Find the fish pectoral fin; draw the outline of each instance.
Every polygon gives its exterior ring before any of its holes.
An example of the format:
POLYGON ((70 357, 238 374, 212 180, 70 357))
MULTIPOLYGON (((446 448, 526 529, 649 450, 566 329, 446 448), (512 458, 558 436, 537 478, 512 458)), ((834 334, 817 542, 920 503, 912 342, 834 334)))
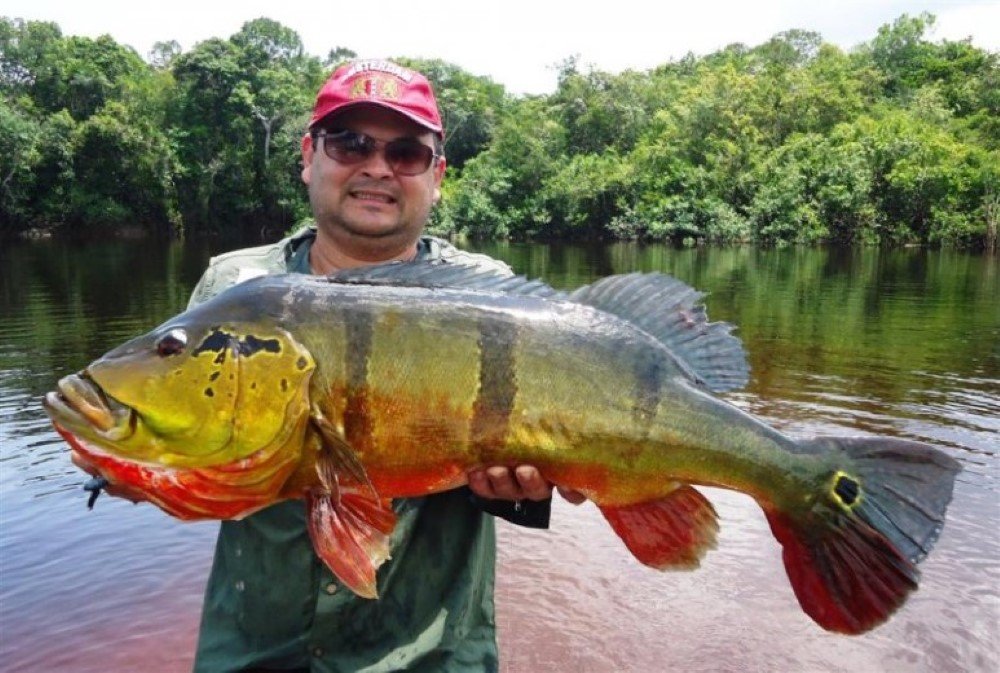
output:
POLYGON ((661 570, 672 569, 692 569, 698 567, 706 551, 715 547, 718 528, 717 514, 709 501, 691 485, 679 484, 677 488, 661 499, 621 506, 598 506, 602 513, 614 530, 637 559, 644 564, 661 570))
POLYGON ((376 571, 390 556, 389 537, 395 525, 396 519, 389 500, 381 500, 367 491, 357 492, 315 490, 307 494, 307 526, 316 553, 340 581, 358 595, 366 598, 377 599, 376 571))
POLYGON ((310 418, 319 435, 322 445, 325 450, 324 455, 317 465, 321 480, 329 489, 330 472, 349 475, 353 481, 360 485, 366 486, 371 492, 372 496, 377 498, 377 494, 363 465, 355 452, 339 430, 328 420, 319 407, 314 404, 311 409, 310 418))
POLYGON ((322 442, 315 465, 320 485, 307 493, 307 526, 315 551, 337 578, 358 595, 367 598, 377 598, 376 571, 390 556, 389 537, 397 521, 390 500, 380 498, 359 458, 338 430, 314 404, 311 411, 311 420, 322 442))

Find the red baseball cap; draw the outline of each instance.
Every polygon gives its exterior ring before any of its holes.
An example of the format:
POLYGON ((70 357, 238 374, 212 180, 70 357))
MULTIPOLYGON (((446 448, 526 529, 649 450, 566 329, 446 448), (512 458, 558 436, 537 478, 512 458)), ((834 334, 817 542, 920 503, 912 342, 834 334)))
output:
POLYGON ((432 87, 426 77, 419 73, 386 60, 358 60, 337 68, 319 91, 310 123, 310 128, 333 113, 354 105, 371 104, 394 110, 433 132, 443 136, 443 126, 432 87))

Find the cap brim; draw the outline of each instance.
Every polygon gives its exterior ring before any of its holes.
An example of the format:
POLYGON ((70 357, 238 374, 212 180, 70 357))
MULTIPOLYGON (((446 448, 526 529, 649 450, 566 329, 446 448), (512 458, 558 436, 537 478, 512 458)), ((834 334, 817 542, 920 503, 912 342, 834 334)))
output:
POLYGON ((310 129, 333 116, 339 114, 348 109, 367 105, 381 107, 397 113, 407 118, 434 133, 443 134, 443 127, 432 123, 406 109, 384 101, 372 100, 361 100, 357 101, 344 103, 309 124, 310 129))

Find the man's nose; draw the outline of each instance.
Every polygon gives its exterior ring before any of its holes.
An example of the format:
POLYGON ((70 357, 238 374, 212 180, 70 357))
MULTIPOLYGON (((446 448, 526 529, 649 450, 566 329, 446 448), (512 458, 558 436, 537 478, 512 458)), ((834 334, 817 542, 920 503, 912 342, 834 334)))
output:
POLYGON ((375 150, 364 161, 362 165, 362 172, 367 175, 380 178, 385 177, 392 176, 394 172, 385 155, 385 146, 375 148, 375 150))

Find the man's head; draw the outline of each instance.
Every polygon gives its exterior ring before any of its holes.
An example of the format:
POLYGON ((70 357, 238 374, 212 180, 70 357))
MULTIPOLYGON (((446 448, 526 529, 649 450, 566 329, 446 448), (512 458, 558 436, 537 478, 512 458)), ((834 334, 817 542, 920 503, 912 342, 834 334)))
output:
POLYGON ((311 206, 319 231, 318 245, 330 245, 358 260, 379 261, 403 255, 414 246, 425 225, 432 206, 439 198, 445 163, 442 151, 443 128, 431 86, 421 74, 386 61, 359 61, 338 68, 319 92, 308 131, 302 140, 303 180, 308 186, 311 206))

